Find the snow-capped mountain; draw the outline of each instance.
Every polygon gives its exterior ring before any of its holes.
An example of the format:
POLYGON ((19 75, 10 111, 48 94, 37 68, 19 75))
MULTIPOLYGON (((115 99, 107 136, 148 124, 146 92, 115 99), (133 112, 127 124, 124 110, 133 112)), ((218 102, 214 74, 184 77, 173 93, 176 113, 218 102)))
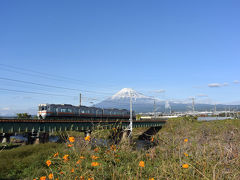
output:
MULTIPOLYGON (((130 105, 130 98, 132 95, 133 109, 136 112, 153 112, 154 110, 154 98, 144 95, 130 88, 124 88, 118 92, 111 97, 99 103, 94 105, 95 107, 106 108, 114 108, 125 109, 129 109, 130 105)), ((159 112, 167 112, 171 111, 180 112, 191 111, 192 109, 192 102, 190 101, 165 101, 157 99, 155 99, 155 103, 156 111, 159 112)), ((195 110, 198 111, 211 111, 215 108, 213 104, 197 103, 195 105, 195 110)), ((227 107, 229 108, 229 106, 221 104, 218 104, 217 107, 218 111, 223 110, 227 107)), ((230 107, 235 109, 239 107, 232 105, 233 106, 230 107)))

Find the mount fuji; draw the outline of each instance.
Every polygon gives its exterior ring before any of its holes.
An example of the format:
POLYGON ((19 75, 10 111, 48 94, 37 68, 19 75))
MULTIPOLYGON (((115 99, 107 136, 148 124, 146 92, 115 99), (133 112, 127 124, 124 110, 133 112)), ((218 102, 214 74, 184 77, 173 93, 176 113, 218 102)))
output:
MULTIPOLYGON (((124 88, 118 92, 111 97, 97 104, 95 104, 95 107, 108 108, 112 108, 129 109, 130 105, 130 97, 132 97, 133 106, 133 110, 134 110, 137 112, 153 112, 154 106, 154 98, 147 96, 144 95, 130 88, 124 88)), ((165 101, 155 100, 155 102, 159 107, 159 105, 163 106, 165 105, 165 101)))
MULTIPOLYGON (((95 107, 106 108, 108 108, 129 109, 130 105, 130 96, 132 96, 133 108, 134 111, 138 113, 143 112, 141 113, 152 112, 154 111, 154 98, 142 94, 130 88, 124 88, 118 92, 111 97, 110 97, 103 101, 94 105, 95 107)), ((192 109, 192 105, 191 101, 185 101, 187 102, 181 101, 165 101, 157 99, 155 99, 155 103, 156 111, 159 112, 169 112, 171 108, 171 110, 177 112, 182 112, 191 111, 192 109)), ((198 111, 213 111, 215 107, 215 105, 213 104, 201 103, 196 103, 195 106, 195 110, 198 111)), ((234 109, 239 109, 239 106, 235 105, 231 105, 217 104, 216 107, 218 111, 222 111, 229 108, 234 109)))

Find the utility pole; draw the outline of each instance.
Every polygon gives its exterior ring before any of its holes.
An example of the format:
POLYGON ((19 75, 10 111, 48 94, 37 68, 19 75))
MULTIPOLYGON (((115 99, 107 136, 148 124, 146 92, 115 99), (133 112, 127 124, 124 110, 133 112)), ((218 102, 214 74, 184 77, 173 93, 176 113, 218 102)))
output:
POLYGON ((215 116, 216 114, 216 105, 215 103, 214 110, 215 116))
POLYGON ((156 102, 154 98, 154 117, 156 120, 156 102))
POLYGON ((192 98, 192 107, 193 115, 195 112, 195 104, 194 99, 196 98, 192 98))
POLYGON ((129 138, 131 136, 132 132, 132 95, 130 91, 130 116, 129 123, 130 121, 129 127, 130 133, 129 134, 129 138))
POLYGON ((80 102, 79 106, 81 106, 81 92, 80 95, 80 102))

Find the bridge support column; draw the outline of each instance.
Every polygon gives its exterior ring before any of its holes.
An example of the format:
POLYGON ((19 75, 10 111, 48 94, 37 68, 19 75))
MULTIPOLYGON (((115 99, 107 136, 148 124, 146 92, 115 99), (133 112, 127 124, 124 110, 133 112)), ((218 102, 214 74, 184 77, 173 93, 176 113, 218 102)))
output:
POLYGON ((10 134, 6 133, 2 133, 2 136, 0 138, 1 143, 10 143, 10 134))
POLYGON ((33 144, 35 140, 35 138, 32 133, 27 133, 27 144, 33 144))
POLYGON ((159 126, 155 127, 152 127, 150 128, 137 138, 140 140, 144 140, 149 141, 151 140, 151 136, 152 136, 158 133, 159 131, 162 127, 163 126, 159 126))
POLYGON ((39 133, 39 142, 41 143, 45 143, 49 142, 49 133, 39 133))
POLYGON ((111 137, 113 140, 115 144, 119 144, 119 143, 128 141, 129 139, 129 134, 131 133, 130 130, 125 130, 121 128, 117 128, 119 129, 116 129, 113 133, 111 137))

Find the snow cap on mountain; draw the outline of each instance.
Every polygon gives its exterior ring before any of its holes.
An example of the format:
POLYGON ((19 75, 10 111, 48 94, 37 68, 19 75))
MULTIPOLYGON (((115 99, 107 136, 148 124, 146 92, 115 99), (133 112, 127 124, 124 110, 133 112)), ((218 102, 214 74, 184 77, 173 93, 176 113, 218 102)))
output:
POLYGON ((139 93, 134 90, 130 88, 124 88, 122 89, 110 98, 113 99, 123 99, 130 98, 131 95, 132 97, 133 98, 147 98, 149 97, 142 95, 144 94, 139 93))

